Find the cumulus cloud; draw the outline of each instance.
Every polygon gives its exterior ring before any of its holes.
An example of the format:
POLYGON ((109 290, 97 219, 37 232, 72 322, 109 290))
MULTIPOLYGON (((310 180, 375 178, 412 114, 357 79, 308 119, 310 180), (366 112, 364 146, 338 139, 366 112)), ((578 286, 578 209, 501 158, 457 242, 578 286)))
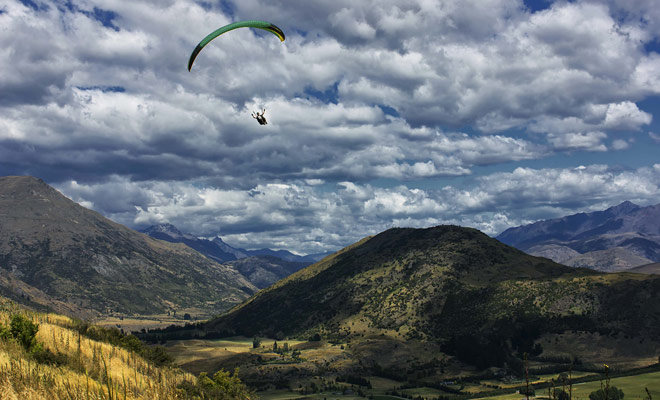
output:
POLYGON ((466 187, 448 185, 438 189, 411 188, 406 186, 382 187, 345 181, 333 187, 300 181, 283 184, 258 185, 248 190, 227 190, 214 188, 197 182, 182 182, 175 184, 152 182, 137 183, 118 177, 109 182, 89 185, 68 181, 57 187, 74 200, 88 205, 122 223, 137 228, 156 223, 169 222, 188 232, 205 237, 219 236, 235 246, 285 248, 304 254, 338 249, 362 238, 395 226, 422 227, 440 224, 455 224, 474 227, 492 235, 514 226, 543 218, 558 217, 585 210, 600 210, 628 199, 642 205, 654 204, 660 194, 660 165, 625 171, 614 171, 604 165, 593 165, 562 169, 558 168, 536 169, 519 167, 510 172, 496 173, 481 177, 466 187))
POLYGON ((612 142, 612 149, 617 150, 624 150, 630 148, 630 143, 624 140, 618 139, 617 139, 612 142))
POLYGON ((565 150, 607 151, 607 147, 601 142, 608 136, 602 132, 587 132, 585 133, 569 133, 557 135, 553 134, 549 135, 549 141, 556 149, 565 150))

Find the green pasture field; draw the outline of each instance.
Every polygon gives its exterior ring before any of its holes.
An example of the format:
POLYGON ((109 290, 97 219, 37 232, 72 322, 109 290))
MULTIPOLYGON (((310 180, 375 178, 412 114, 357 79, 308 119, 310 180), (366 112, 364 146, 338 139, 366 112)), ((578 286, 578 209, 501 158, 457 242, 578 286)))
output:
MULTIPOLYGON (((628 400, 633 399, 643 399, 647 397, 645 387, 649 389, 652 397, 656 399, 660 399, 660 372, 655 372, 638 375, 610 379, 610 386, 615 386, 624 392, 624 398, 628 400)), ((591 381, 593 382, 580 383, 573 386, 573 399, 587 399, 590 392, 600 389, 601 385, 600 381, 591 381)))
MULTIPOLYGON (((614 378, 610 380, 610 386, 615 386, 623 391, 625 400, 643 399, 648 398, 644 388, 648 388, 651 395, 654 399, 660 399, 660 372, 651 372, 653 373, 642 374, 633 376, 614 378)), ((573 385, 573 394, 572 398, 575 400, 589 400, 589 393, 601 389, 601 381, 593 381, 591 382, 579 383, 573 385)), ((508 400, 519 399, 523 399, 526 397, 518 393, 510 394, 492 397, 484 397, 484 399, 508 400)), ((536 392, 537 397, 547 397, 547 389, 541 389, 536 392)))
MULTIPOLYGON (((365 398, 361 397, 356 394, 346 395, 329 392, 323 392, 304 395, 296 391, 290 391, 275 390, 271 391, 256 392, 260 400, 293 400, 298 399, 321 400, 365 400, 365 398)), ((397 397, 389 396, 376 396, 379 397, 386 398, 389 400, 410 400, 397 397)))

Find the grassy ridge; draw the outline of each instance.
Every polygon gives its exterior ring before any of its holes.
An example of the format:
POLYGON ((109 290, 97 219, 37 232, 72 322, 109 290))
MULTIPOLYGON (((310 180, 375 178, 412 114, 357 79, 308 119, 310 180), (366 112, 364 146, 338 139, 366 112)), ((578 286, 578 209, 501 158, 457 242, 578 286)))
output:
POLYGON ((50 354, 39 362, 34 356, 15 341, 7 340, 0 341, 0 398, 59 399, 170 399, 185 398, 178 386, 184 382, 194 382, 196 377, 176 369, 165 367, 158 367, 133 351, 108 343, 90 339, 69 327, 74 326, 75 321, 61 315, 34 313, 18 309, 9 302, 3 301, 0 311, 0 323, 6 326, 10 323, 10 316, 19 313, 40 326, 35 338, 43 347, 44 354, 50 354))
POLYGON ((239 398, 246 399, 252 397, 237 377, 224 372, 212 379, 206 376, 196 377, 179 369, 167 365, 167 359, 159 358, 160 353, 144 345, 133 336, 119 335, 115 331, 88 325, 61 315, 37 313, 20 309, 10 301, 0 298, 0 326, 6 334, 13 320, 18 318, 30 324, 39 324, 33 345, 27 347, 18 340, 6 337, 0 339, 0 399, 109 399, 161 399, 216 398, 220 399, 239 398))

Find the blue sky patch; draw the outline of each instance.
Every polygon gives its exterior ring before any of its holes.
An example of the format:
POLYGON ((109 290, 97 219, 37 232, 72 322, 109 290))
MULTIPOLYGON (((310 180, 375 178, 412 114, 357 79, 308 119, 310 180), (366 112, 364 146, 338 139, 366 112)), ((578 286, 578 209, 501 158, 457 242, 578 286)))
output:
POLYGON ((95 6, 92 13, 83 13, 89 16, 102 23, 103 26, 105 27, 114 29, 115 31, 119 31, 119 27, 115 25, 113 21, 118 15, 118 14, 112 11, 100 9, 95 6))
POLYGON ((552 3, 552 0, 524 0, 524 2, 525 6, 531 10, 532 12, 536 12, 544 10, 550 8, 552 3))
POLYGON ((387 115, 389 115, 395 117, 400 117, 399 113, 393 108, 389 106, 381 104, 376 105, 387 115))
POLYGON ((644 48, 645 46, 645 51, 649 53, 651 52, 660 53, 660 41, 657 39, 650 42, 646 43, 645 42, 644 48))
MULTIPOLYGON (((224 0, 222 0, 218 3, 220 3, 220 8, 223 14, 233 18, 235 16, 235 12, 233 4, 231 2, 224 0)), ((203 3, 205 2, 200 2, 203 3)))
POLYGON ((329 103, 336 104, 338 103, 338 86, 339 82, 335 82, 332 86, 328 88, 324 91, 320 91, 315 89, 311 87, 305 87, 304 94, 310 97, 318 99, 327 104, 329 103))
POLYGON ((35 11, 46 11, 50 9, 50 8, 47 4, 39 2, 36 2, 32 0, 20 0, 20 1, 23 5, 32 9, 35 11))
POLYGON ((126 92, 125 88, 121 86, 111 86, 98 85, 94 86, 79 86, 77 87, 78 89, 87 91, 90 90, 100 90, 103 92, 113 92, 122 93, 126 92))
MULTIPOLYGON (((120 28, 114 24, 114 19, 118 18, 118 14, 113 11, 107 10, 102 9, 95 6, 92 11, 83 10, 81 9, 70 1, 63 2, 64 7, 58 6, 61 11, 64 11, 64 9, 69 12, 76 13, 80 13, 88 17, 100 22, 104 27, 112 29, 119 32, 120 28)), ((25 0, 30 1, 32 0, 25 0)))

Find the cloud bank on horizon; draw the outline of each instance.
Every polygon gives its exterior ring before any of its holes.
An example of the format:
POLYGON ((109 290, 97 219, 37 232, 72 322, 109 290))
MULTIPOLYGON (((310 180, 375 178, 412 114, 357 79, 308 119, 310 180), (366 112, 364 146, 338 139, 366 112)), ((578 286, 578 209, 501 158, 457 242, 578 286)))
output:
POLYGON ((235 246, 285 248, 302 254, 333 250, 393 226, 426 226, 449 223, 475 227, 489 234, 535 220, 600 209, 628 200, 644 205, 655 204, 660 193, 660 125, 660 10, 653 0, 528 1, 506 0, 318 0, 253 0, 205 2, 187 1, 8 0, 0 9, 0 175, 27 174, 40 177, 80 203, 132 228, 166 221, 198 236, 216 236, 235 246), (267 19, 283 29, 288 39, 283 43, 268 33, 247 29, 234 30, 205 47, 188 73, 187 58, 200 39, 219 26, 243 19, 267 19), (260 127, 249 114, 265 106, 269 125, 260 127))

